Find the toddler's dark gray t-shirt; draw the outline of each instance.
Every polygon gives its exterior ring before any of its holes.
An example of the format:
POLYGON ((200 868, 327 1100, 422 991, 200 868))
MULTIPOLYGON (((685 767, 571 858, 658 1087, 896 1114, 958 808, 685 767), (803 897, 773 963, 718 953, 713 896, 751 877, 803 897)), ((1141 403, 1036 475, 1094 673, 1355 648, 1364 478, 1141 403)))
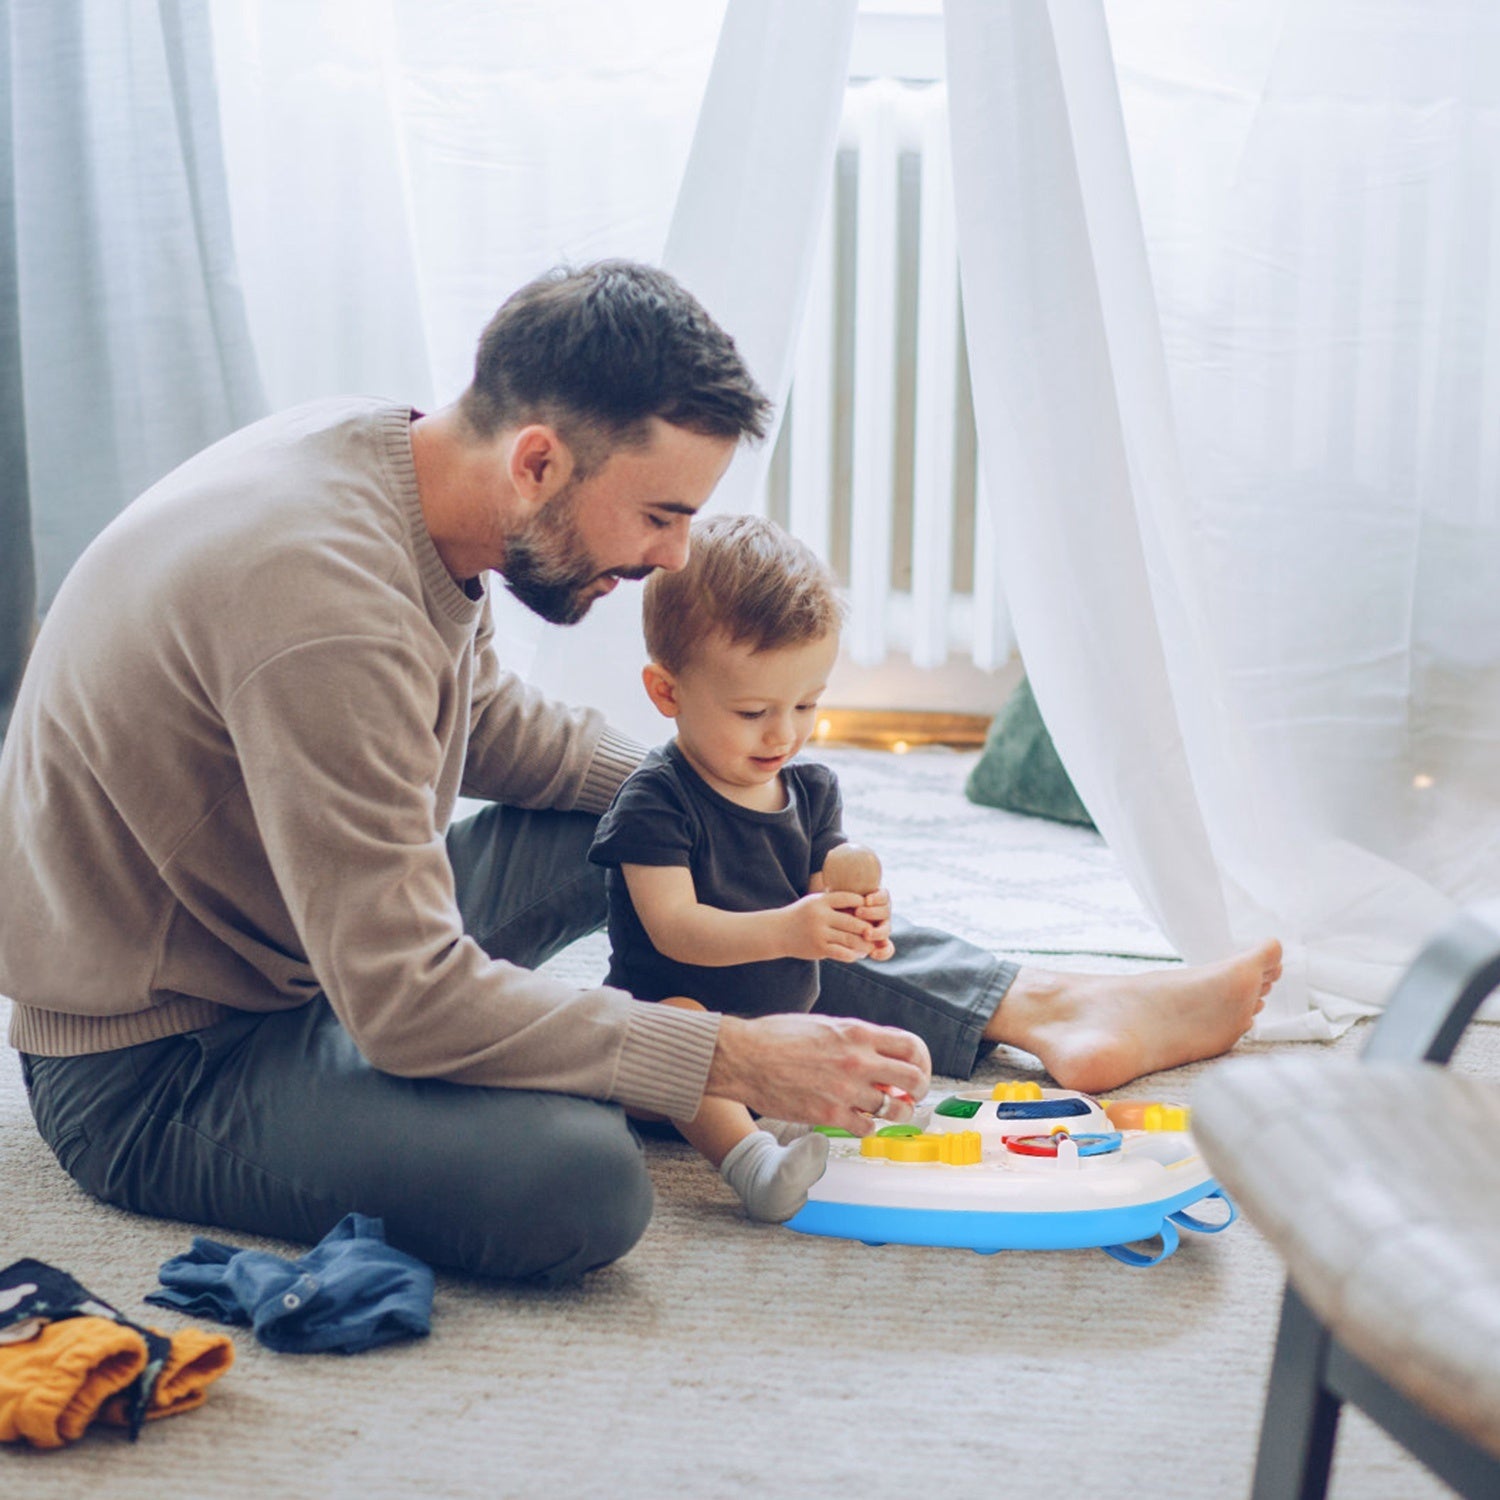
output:
POLYGON ((794 762, 779 773, 789 798, 785 809, 766 813, 739 806, 710 787, 689 764, 674 741, 652 751, 622 786, 599 826, 588 858, 607 868, 611 965, 607 982, 649 1001, 683 994, 716 1011, 748 1016, 809 1010, 818 998, 818 962, 789 958, 728 966, 688 965, 669 959, 654 947, 633 907, 621 868, 623 864, 688 867, 699 903, 741 913, 785 906, 807 894, 809 882, 832 848, 844 841, 838 785, 832 770, 815 763, 794 762))

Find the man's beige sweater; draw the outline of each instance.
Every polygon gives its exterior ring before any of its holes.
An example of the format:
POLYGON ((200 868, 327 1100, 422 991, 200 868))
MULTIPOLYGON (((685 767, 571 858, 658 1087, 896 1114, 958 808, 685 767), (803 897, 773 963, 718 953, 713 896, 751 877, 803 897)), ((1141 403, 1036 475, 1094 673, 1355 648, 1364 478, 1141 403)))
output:
POLYGON ((570 1092, 689 1118, 698 1108, 716 1041, 718 1018, 635 1001, 619 989, 579 990, 487 955, 463 931, 442 835, 460 793, 529 808, 603 810, 639 755, 594 712, 559 707, 499 668, 484 607, 447 574, 421 518, 406 407, 343 399, 315 403, 248 427, 187 462, 124 511, 94 542, 65 581, 39 635, 0 760, 0 991, 15 1001, 10 1043, 25 1052, 62 1055, 115 1049, 211 1025, 232 1010, 270 1011, 303 1005, 321 991, 370 1063, 387 1072, 477 1084, 570 1092))

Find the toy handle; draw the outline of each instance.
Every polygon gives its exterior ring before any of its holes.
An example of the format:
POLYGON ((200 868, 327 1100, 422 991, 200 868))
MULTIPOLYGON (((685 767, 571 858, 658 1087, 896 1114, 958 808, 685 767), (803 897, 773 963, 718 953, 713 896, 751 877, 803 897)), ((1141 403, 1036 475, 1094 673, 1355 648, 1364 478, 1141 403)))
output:
POLYGON ((1150 1255, 1131 1249, 1125 1245, 1103 1245, 1104 1252, 1127 1266, 1142 1268, 1157 1265, 1173 1254, 1179 1243, 1179 1237, 1176 1229, 1171 1221, 1177 1219, 1178 1215, 1174 1213, 1164 1220, 1158 1232, 1162 1247, 1156 1255, 1150 1255))
POLYGON ((1228 1215, 1222 1222, 1215 1223, 1201 1220, 1180 1209, 1168 1216, 1171 1220, 1182 1227, 1199 1233, 1212 1234, 1221 1232, 1235 1222, 1238 1216, 1237 1208, 1229 1197, 1221 1188, 1197 1201, 1205 1203, 1217 1198, 1227 1207, 1228 1215))

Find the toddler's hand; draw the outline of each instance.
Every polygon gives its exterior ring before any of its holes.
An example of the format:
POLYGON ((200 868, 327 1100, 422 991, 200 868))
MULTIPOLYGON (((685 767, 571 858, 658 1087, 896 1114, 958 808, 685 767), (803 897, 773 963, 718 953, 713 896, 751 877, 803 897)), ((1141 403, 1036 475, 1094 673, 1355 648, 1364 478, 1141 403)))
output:
POLYGON ((894 946, 890 938, 890 896, 887 890, 881 888, 870 892, 861 898, 862 904, 855 909, 854 915, 870 924, 872 930, 870 937, 871 950, 869 956, 876 960, 889 959, 894 953, 894 946))
POLYGON ((872 926, 854 914, 854 910, 865 898, 846 892, 823 892, 805 896, 784 909, 787 935, 786 957, 815 960, 830 959, 850 963, 872 953, 872 926))

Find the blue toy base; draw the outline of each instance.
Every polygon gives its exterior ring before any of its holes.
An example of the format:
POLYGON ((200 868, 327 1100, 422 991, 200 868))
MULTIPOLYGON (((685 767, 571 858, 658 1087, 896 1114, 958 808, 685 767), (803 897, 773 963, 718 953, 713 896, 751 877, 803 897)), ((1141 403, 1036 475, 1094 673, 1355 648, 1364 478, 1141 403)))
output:
POLYGON ((1217 1233, 1234 1222, 1238 1211, 1212 1180, 1157 1203, 1070 1212, 987 1212, 980 1210, 921 1209, 810 1201, 786 1226, 803 1234, 859 1240, 872 1247, 892 1243, 969 1249, 986 1255, 1003 1250, 1050 1250, 1100 1248, 1128 1265, 1156 1265, 1177 1249, 1179 1227, 1203 1233, 1217 1233), (1229 1216, 1221 1223, 1208 1223, 1182 1212, 1191 1204, 1217 1198, 1227 1207, 1229 1216), (1161 1238, 1162 1251, 1149 1256, 1129 1248, 1130 1243, 1161 1238))

